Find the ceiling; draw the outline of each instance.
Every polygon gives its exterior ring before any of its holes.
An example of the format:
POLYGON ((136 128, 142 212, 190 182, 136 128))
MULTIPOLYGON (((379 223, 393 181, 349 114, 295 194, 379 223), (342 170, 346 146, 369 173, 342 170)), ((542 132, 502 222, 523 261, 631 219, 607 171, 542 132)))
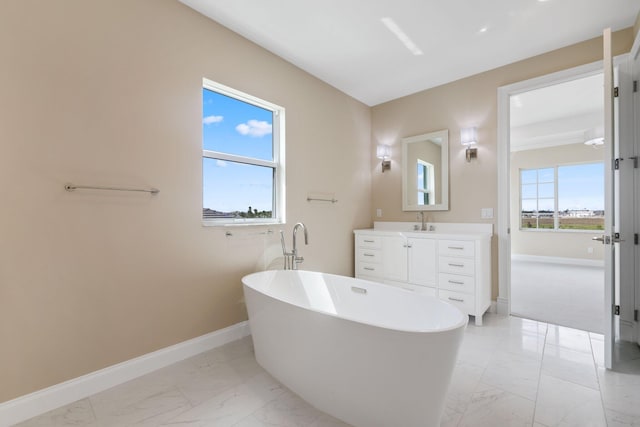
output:
POLYGON ((632 26, 640 7, 639 0, 344 0, 179 0, 187 5, 371 107, 378 104, 601 35, 603 29, 609 27, 616 30, 632 26))
POLYGON ((510 123, 511 127, 510 140, 511 151, 518 151, 570 144, 582 144, 587 140, 599 136, 603 136, 604 106, 604 77, 602 72, 594 75, 517 94, 510 97, 510 123))

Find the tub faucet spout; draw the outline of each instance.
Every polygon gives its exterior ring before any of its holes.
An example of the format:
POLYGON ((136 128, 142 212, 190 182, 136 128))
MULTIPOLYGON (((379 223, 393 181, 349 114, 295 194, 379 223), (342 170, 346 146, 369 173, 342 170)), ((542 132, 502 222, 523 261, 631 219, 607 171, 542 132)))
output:
POLYGON ((284 234, 282 230, 280 231, 282 248, 284 259, 284 270, 291 270, 289 269, 298 270, 298 264, 303 262, 304 258, 298 255, 297 242, 297 232, 301 227, 304 233, 304 237, 305 245, 308 245, 308 234, 306 226, 301 222, 294 225, 293 231, 293 248, 291 252, 287 252, 284 234))
POLYGON ((296 239, 298 229, 302 228, 304 233, 304 237, 305 245, 308 245, 308 234, 306 226, 301 222, 296 223, 293 229, 293 240, 292 261, 292 266, 291 266, 293 270, 297 270, 298 264, 303 262, 304 260, 303 256, 298 256, 298 252, 297 248, 296 239))

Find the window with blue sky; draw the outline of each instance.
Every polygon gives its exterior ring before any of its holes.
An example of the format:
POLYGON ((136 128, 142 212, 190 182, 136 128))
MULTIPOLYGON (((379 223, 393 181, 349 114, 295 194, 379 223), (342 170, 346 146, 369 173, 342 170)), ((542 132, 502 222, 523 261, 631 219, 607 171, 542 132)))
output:
POLYGON ((520 174, 520 211, 521 218, 520 229, 525 230, 604 230, 604 166, 602 162, 594 163, 570 165, 561 165, 554 167, 535 169, 521 169, 520 174))
POLYGON ((281 184, 283 180, 281 163, 284 110, 274 105, 210 81, 205 79, 202 92, 203 112, 202 122, 203 130, 203 220, 216 223, 278 222, 282 220, 280 202, 283 198, 281 184))

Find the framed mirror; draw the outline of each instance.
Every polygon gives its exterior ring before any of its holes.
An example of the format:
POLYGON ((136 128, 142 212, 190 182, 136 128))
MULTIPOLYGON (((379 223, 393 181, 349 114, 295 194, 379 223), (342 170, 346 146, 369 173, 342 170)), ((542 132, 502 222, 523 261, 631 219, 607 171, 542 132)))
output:
POLYGON ((415 136, 402 138, 402 195, 403 211, 441 211, 449 209, 448 198, 449 193, 448 180, 449 173, 448 168, 448 130, 442 130, 415 136))

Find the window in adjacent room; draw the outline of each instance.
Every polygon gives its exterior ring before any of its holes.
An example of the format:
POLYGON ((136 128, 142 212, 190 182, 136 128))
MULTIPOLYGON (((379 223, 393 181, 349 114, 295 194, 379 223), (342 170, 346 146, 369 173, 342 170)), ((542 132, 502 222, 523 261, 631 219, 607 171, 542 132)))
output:
POLYGON ((417 163, 417 205, 435 205, 434 172, 434 166, 430 163, 424 161, 418 158, 417 163))
POLYGON ((202 215, 204 223, 210 225, 278 223, 284 222, 284 109, 278 106, 203 78, 202 100, 203 104, 203 170, 202 215))
POLYGON ((604 230, 604 166, 602 162, 584 164, 562 165, 548 168, 520 170, 520 208, 521 216, 520 229, 525 230, 604 230))

